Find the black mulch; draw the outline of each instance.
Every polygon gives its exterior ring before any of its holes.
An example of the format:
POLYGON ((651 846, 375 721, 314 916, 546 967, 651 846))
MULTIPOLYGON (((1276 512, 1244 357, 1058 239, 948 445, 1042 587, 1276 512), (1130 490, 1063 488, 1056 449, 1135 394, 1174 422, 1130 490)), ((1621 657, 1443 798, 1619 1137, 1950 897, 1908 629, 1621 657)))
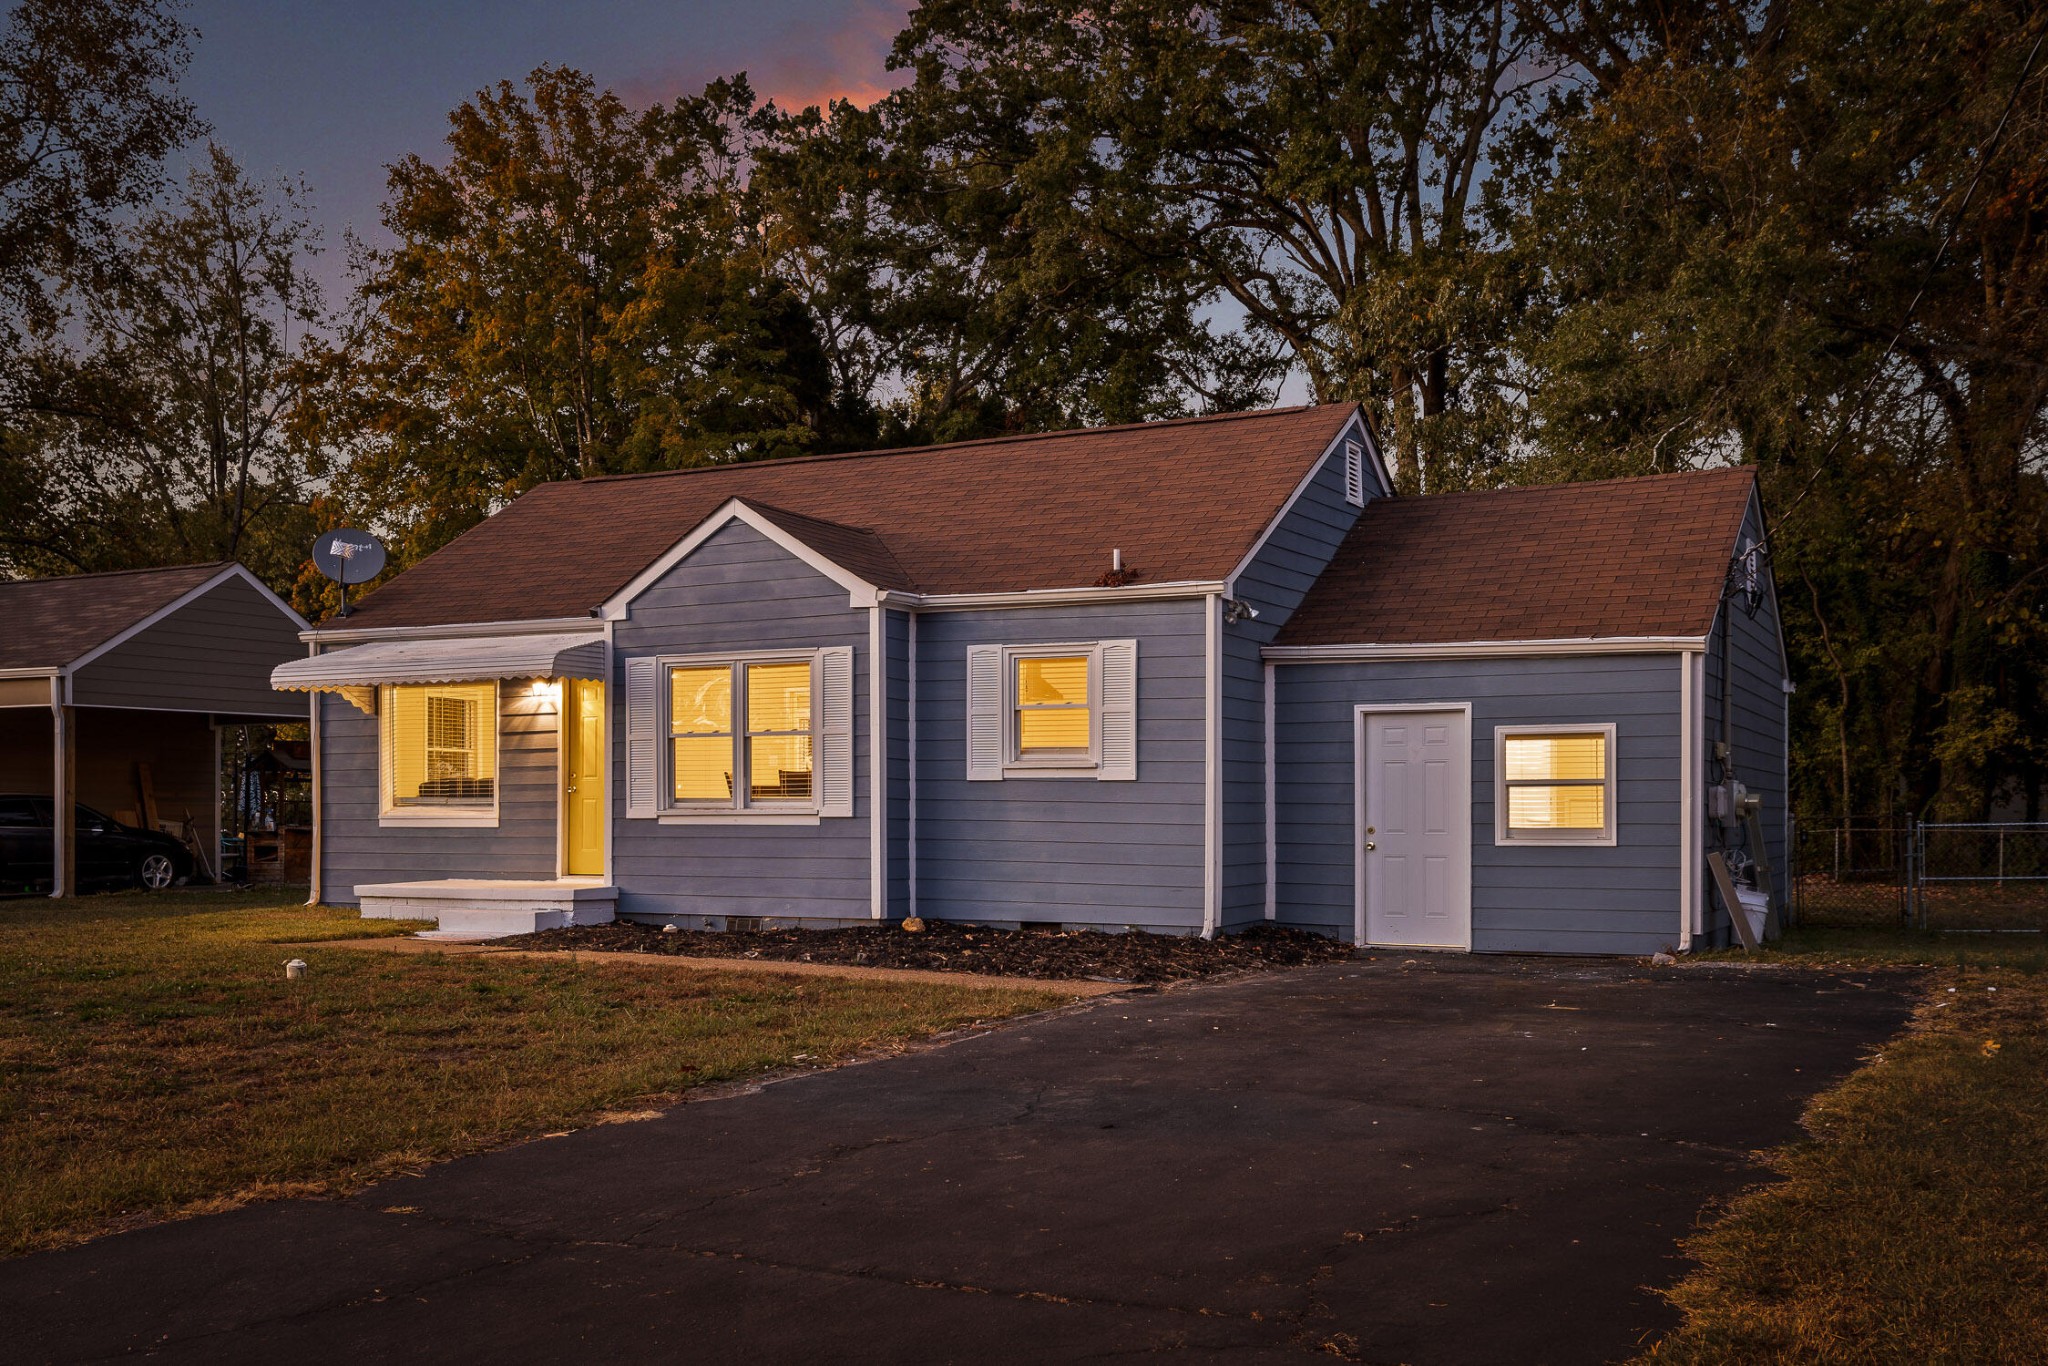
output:
POLYGON ((494 940, 494 945, 533 949, 656 953, 946 971, 975 974, 1148 983, 1200 978, 1226 972, 1304 965, 1352 957, 1350 945, 1304 931, 1264 926, 1213 940, 1160 934, 998 929, 951 922, 927 921, 923 932, 908 932, 896 924, 817 930, 796 929, 716 932, 677 930, 621 921, 602 925, 565 928, 494 940))

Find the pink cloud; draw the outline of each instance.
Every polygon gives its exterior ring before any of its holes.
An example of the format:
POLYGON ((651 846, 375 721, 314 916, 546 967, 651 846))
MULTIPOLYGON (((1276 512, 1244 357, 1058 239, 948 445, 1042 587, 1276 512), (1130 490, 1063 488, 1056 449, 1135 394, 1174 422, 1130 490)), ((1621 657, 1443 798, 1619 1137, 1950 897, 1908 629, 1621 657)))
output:
POLYGON ((886 64, 892 41, 905 24, 911 6, 908 0, 862 0, 842 6, 834 20, 819 24, 789 24, 764 45, 704 56, 659 70, 636 73, 619 82, 619 93, 631 103, 645 103, 694 92, 711 79, 745 70, 757 94, 791 110, 844 98, 864 108, 895 88, 886 64))

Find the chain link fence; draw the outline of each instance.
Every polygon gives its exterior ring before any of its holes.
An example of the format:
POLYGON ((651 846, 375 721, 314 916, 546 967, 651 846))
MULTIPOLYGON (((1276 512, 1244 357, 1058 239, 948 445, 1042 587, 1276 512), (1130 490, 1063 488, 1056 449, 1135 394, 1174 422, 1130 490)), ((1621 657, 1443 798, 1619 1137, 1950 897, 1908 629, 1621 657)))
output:
POLYGON ((1794 828, 1791 877, 1794 923, 1827 927, 1899 926, 1956 933, 2048 933, 2048 823, 1934 823, 1882 818, 1853 818, 1828 822, 1800 822, 1794 828))

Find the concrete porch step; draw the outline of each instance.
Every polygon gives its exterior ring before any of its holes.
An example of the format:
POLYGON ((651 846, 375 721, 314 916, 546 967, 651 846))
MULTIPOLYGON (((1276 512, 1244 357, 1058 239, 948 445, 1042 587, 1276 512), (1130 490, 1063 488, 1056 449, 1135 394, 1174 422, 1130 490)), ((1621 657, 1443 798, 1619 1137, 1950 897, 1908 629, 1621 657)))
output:
POLYGON ((615 918, 616 888, 597 879, 521 880, 446 879, 416 882, 357 885, 354 890, 363 918, 432 919, 437 928, 427 934, 437 938, 474 941, 579 925, 606 923, 615 918))

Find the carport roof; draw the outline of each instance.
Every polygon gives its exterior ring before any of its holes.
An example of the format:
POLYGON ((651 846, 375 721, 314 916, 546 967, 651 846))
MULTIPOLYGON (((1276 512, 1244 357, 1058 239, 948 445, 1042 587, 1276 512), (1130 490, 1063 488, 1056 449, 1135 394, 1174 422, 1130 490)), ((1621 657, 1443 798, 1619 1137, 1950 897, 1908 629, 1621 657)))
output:
POLYGON ((1743 521, 1756 487, 1752 469, 1730 469, 1380 500, 1367 506, 1334 558, 1275 641, 1281 647, 1486 642, 1705 635, 1712 626, 1743 521))
POLYGON ((171 567, 88 574, 54 578, 0 582, 0 669, 62 669, 233 568, 233 562, 215 562, 171 567))

